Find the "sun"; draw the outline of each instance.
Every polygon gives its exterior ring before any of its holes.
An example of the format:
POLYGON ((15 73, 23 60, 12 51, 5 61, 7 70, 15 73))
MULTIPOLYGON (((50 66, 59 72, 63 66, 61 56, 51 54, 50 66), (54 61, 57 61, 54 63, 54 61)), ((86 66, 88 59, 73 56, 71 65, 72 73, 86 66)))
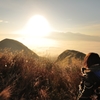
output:
POLYGON ((17 39, 21 42, 25 44, 31 48, 36 47, 36 48, 41 47, 46 47, 51 46, 55 44, 55 43, 56 42, 51 39, 47 38, 53 30, 50 25, 48 21, 44 16, 40 15, 35 15, 30 18, 22 29, 14 32, 15 33, 19 35, 19 37, 17 39))
POLYGON ((51 28, 49 24, 49 23, 46 18, 40 15, 36 15, 34 16, 33 16, 29 19, 27 23, 23 29, 20 33, 26 35, 35 36, 38 37, 36 36, 40 37, 43 37, 47 35, 51 32, 51 28))

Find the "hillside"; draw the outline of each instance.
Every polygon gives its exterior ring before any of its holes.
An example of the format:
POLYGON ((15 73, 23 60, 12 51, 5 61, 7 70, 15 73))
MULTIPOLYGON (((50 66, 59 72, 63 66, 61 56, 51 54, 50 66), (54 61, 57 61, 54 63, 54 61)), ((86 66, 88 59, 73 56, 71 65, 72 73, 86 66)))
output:
POLYGON ((27 55, 32 55, 37 58, 38 58, 38 55, 32 51, 27 47, 21 43, 15 40, 11 39, 5 39, 1 41, 0 42, 0 51, 3 51, 4 49, 8 49, 12 52, 18 51, 18 52, 22 51, 27 55))
POLYGON ((66 50, 60 54, 57 59, 56 62, 57 63, 64 66, 69 65, 73 63, 78 63, 79 65, 79 62, 82 62, 84 58, 85 54, 81 52, 73 50, 66 50))
MULTIPOLYGON (((64 71, 61 65, 61 67, 57 65, 57 64, 49 60, 46 60, 46 58, 36 59, 32 58, 31 60, 29 56, 20 55, 21 53, 17 52, 20 54, 16 56, 16 52, 13 56, 11 52, 6 52, 6 54, 3 52, 0 53, 0 73, 1 77, 0 86, 0 100, 76 100, 79 82, 80 82, 80 76, 79 76, 81 64, 80 66, 73 67, 72 63, 71 62, 71 66, 67 66, 66 62, 70 61, 69 60, 76 61, 77 59, 82 60, 85 54, 82 53, 77 51, 71 50, 67 50, 65 51, 59 55, 56 62, 62 64, 62 65, 65 64, 66 65, 66 69, 64 71)), ((17 41, 9 39, 5 39, 0 42, 0 47, 1 49, 10 48, 10 50, 14 51, 18 50, 19 51, 23 50, 26 52, 30 52, 30 54, 33 53, 33 52, 21 43, 17 41)))
POLYGON ((6 52, 6 54, 3 52, 1 52, 0 55, 0 100, 76 100, 77 95, 78 87, 80 80, 80 75, 79 77, 80 69, 79 67, 76 68, 72 67, 68 67, 67 70, 62 70, 62 67, 57 66, 56 64, 51 62, 44 59, 37 59, 39 60, 32 58, 31 60, 29 56, 27 57, 23 55, 20 56, 15 54, 13 56, 11 52, 6 52))

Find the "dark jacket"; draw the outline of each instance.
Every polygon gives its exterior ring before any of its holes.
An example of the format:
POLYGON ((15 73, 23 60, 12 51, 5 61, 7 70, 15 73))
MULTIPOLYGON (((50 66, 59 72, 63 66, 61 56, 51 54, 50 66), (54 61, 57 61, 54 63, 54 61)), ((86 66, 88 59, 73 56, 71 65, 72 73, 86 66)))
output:
POLYGON ((88 69, 84 69, 82 75, 83 73, 82 79, 81 83, 80 81, 79 90, 78 99, 76 100, 93 100, 91 99, 94 95, 97 96, 98 99, 96 100, 100 100, 100 97, 97 90, 100 85, 100 65, 93 65, 95 66, 90 66, 92 67, 88 69))

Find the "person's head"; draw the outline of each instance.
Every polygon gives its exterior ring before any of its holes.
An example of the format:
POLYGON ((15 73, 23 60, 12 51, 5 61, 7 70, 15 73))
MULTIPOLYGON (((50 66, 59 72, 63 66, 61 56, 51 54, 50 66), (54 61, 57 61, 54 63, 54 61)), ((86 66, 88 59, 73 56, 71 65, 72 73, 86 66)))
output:
POLYGON ((84 58, 84 67, 89 68, 93 65, 98 64, 100 64, 100 58, 98 54, 96 53, 88 53, 84 58))

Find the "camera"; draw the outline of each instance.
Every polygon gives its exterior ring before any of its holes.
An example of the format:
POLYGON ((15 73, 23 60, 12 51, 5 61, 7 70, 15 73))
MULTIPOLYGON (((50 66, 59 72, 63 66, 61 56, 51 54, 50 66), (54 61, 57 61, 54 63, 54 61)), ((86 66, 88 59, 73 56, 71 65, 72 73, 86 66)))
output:
POLYGON ((85 73, 86 68, 81 68, 81 69, 82 74, 86 74, 85 73))

